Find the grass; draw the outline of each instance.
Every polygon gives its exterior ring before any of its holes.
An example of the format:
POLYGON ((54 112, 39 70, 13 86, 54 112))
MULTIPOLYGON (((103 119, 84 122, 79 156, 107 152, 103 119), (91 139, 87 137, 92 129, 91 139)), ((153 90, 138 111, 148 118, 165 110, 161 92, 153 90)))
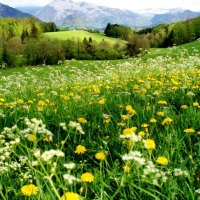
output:
POLYGON ((45 36, 49 37, 51 39, 65 40, 70 39, 76 40, 79 39, 82 41, 85 37, 86 38, 89 40, 90 36, 91 37, 93 41, 101 42, 103 40, 110 42, 112 44, 120 43, 124 44, 127 42, 120 39, 112 38, 102 35, 104 34, 95 33, 91 33, 87 31, 81 30, 74 30, 72 31, 63 31, 57 32, 45 33, 45 36))
POLYGON ((80 199, 91 200, 140 199, 157 200, 181 199, 195 200, 199 198, 200 188, 199 173, 200 151, 200 112, 199 79, 200 75, 199 56, 188 56, 179 52, 176 57, 167 56, 147 59, 137 58, 120 61, 67 61, 60 66, 30 67, 4 70, 0 70, 0 174, 0 198, 6 200, 37 199, 44 200, 61 199, 73 200, 80 199))
POLYGON ((200 43, 199 41, 195 41, 193 42, 192 42, 177 46, 173 47, 165 48, 152 48, 150 49, 148 54, 143 57, 148 58, 154 58, 158 56, 167 56, 165 55, 173 56, 180 55, 176 53, 183 52, 190 55, 200 55, 200 43))

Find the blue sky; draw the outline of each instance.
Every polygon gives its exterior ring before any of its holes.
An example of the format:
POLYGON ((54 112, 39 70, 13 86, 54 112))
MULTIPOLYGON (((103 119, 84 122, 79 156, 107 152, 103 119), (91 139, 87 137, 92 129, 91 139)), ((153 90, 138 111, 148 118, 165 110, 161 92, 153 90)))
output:
MULTIPOLYGON (((85 1, 100 5, 103 5, 111 7, 124 9, 137 10, 141 10, 151 8, 155 9, 158 8, 182 8, 189 9, 197 11, 200 11, 200 0, 72 0, 75 1, 85 1)), ((18 6, 39 5, 45 5, 51 1, 52 0, 0 0, 1 3, 9 5, 14 7, 18 6)))

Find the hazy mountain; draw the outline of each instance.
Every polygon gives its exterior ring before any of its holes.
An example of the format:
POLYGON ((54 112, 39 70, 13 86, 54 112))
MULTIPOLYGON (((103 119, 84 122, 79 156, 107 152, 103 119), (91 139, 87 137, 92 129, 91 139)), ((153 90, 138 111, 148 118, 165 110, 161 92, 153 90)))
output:
POLYGON ((24 6, 20 7, 16 7, 16 9, 22 11, 20 12, 28 13, 32 15, 34 15, 42 9, 44 7, 38 6, 29 6, 31 7, 27 6, 23 7, 24 6))
POLYGON ((200 12, 196 12, 188 10, 184 10, 174 11, 176 10, 172 11, 174 10, 171 11, 167 13, 161 14, 155 14, 151 20, 152 24, 152 25, 156 25, 166 23, 173 23, 179 21, 183 21, 188 19, 193 18, 200 16, 200 12))
POLYGON ((129 26, 135 28, 145 27, 149 27, 165 23, 172 23, 200 16, 200 12, 195 12, 188 10, 184 10, 180 8, 166 9, 159 8, 157 9, 148 9, 142 10, 135 12, 128 10, 123 10, 101 6, 100 6, 86 2, 73 2, 73 0, 54 0, 43 7, 24 7, 18 8, 21 10, 35 15, 35 16, 43 21, 48 21, 55 22, 59 27, 80 28, 91 28, 100 29, 104 28, 109 23, 115 23, 129 26))
POLYGON ((44 21, 51 21, 55 22, 59 26, 68 27, 91 28, 100 28, 105 27, 108 22, 121 24, 133 27, 137 27, 146 26, 150 24, 150 19, 137 13, 127 10, 123 10, 105 7, 106 6, 100 6, 93 4, 85 2, 74 2, 71 0, 53 0, 39 12, 35 16, 44 21))
POLYGON ((20 18, 24 18, 31 17, 31 15, 26 13, 24 13, 16 9, 1 3, 0 4, 0 18, 13 17, 20 18))

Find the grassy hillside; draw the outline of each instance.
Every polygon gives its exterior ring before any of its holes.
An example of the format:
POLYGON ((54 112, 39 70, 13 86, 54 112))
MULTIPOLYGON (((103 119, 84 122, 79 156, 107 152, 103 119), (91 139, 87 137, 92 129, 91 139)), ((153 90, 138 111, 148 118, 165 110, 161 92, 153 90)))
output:
POLYGON ((150 49, 148 54, 143 57, 145 58, 154 58, 158 56, 167 56, 165 55, 176 56, 180 52, 185 53, 191 55, 200 55, 200 41, 196 41, 192 42, 177 46, 173 47, 165 48, 152 48, 150 49))
POLYGON ((0 199, 7 200, 29 199, 34 200, 81 200, 116 200, 120 199, 127 200, 132 199, 145 200, 170 200, 174 199, 195 200, 199 199, 200 187, 199 175, 200 171, 200 108, 199 85, 200 70, 199 66, 200 56, 186 56, 180 51, 176 58, 168 56, 145 60, 140 58, 118 61, 82 61, 70 60, 59 66, 30 67, 5 70, 0 71, 0 184, 0 199))
POLYGON ((55 32, 45 33, 44 35, 50 38, 50 39, 54 39, 63 40, 72 39, 76 40, 78 39, 82 40, 86 37, 88 40, 91 37, 93 40, 99 42, 103 40, 110 42, 111 44, 115 44, 115 43, 119 42, 123 44, 124 44, 127 42, 119 39, 107 37, 101 34, 93 33, 87 32, 89 31, 79 30, 74 30, 72 31, 67 31, 55 32))

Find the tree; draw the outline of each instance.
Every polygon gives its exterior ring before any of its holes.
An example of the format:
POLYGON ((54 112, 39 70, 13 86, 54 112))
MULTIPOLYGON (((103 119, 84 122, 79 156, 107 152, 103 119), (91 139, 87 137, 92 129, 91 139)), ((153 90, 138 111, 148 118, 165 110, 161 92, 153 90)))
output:
POLYGON ((144 36, 135 34, 136 35, 133 35, 127 44, 127 54, 130 56, 134 56, 140 53, 142 53, 149 48, 149 42, 144 36))

